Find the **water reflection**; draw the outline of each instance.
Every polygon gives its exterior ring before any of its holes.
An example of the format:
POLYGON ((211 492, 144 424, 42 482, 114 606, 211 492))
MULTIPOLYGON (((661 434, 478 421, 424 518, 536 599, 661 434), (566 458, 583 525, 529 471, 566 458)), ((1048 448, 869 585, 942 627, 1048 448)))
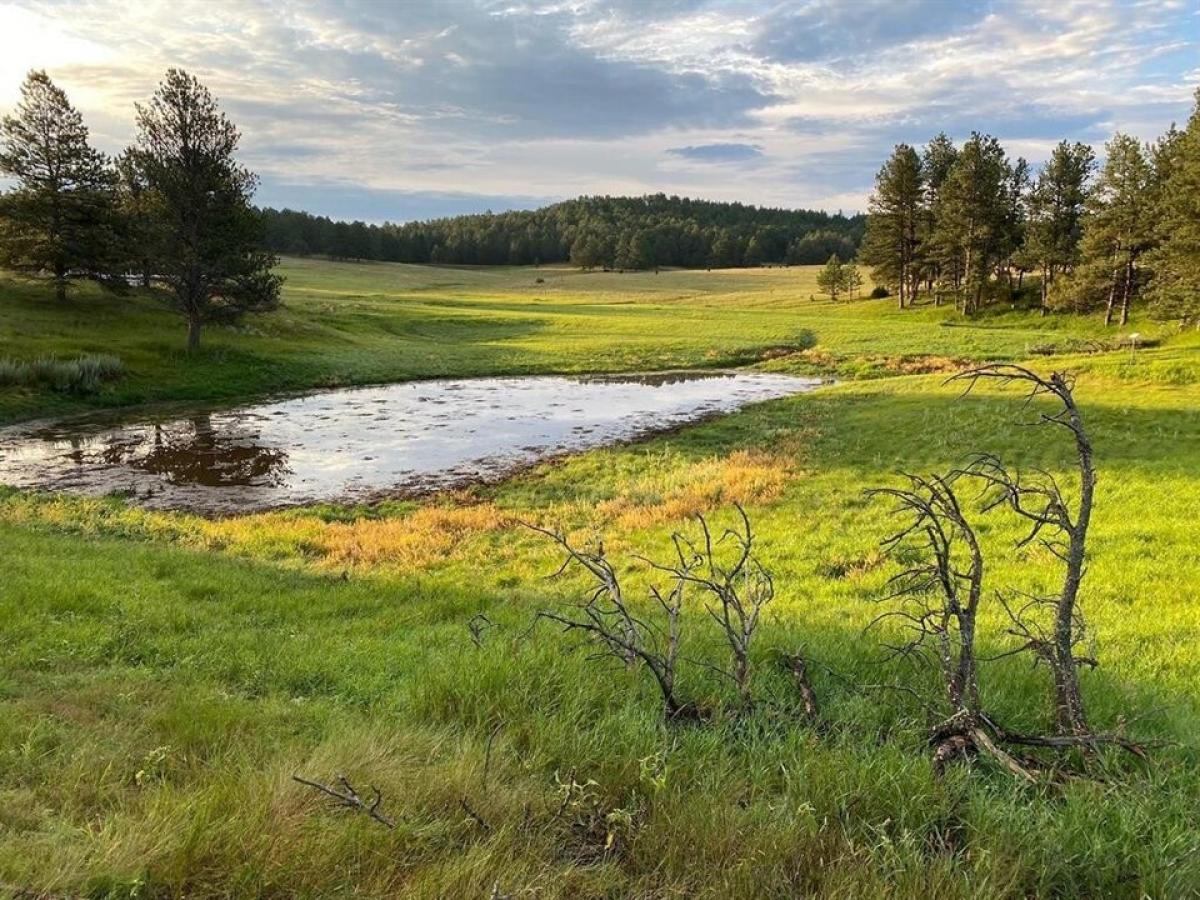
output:
POLYGON ((79 421, 0 429, 0 482, 96 495, 119 493, 149 507, 190 508, 213 514, 324 500, 364 500, 384 494, 427 492, 476 479, 497 478, 548 456, 634 438, 758 401, 811 390, 819 380, 761 373, 667 372, 645 375, 463 379, 419 382, 325 392, 226 411, 199 411, 180 419, 123 423, 79 421))
POLYGON ((174 483, 190 483, 213 487, 242 485, 273 486, 285 484, 288 454, 285 450, 265 445, 257 431, 239 427, 235 422, 219 429, 210 413, 192 416, 185 424, 153 425, 153 436, 148 446, 112 445, 106 455, 106 462, 133 466, 163 477, 174 483))

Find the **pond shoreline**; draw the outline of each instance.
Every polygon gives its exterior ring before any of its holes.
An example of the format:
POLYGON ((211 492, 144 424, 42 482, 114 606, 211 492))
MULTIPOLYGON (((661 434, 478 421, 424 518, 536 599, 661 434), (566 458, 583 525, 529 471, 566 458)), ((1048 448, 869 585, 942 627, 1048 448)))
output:
POLYGON ((0 481, 20 489, 121 497, 138 506, 219 516, 318 504, 370 505, 391 499, 411 499, 502 481, 538 465, 593 448, 623 445, 666 434, 758 402, 805 393, 830 382, 824 379, 729 369, 673 370, 642 373, 590 373, 574 375, 422 379, 381 386, 319 389, 252 405, 158 405, 136 416, 130 411, 35 420, 0 428, 0 481))

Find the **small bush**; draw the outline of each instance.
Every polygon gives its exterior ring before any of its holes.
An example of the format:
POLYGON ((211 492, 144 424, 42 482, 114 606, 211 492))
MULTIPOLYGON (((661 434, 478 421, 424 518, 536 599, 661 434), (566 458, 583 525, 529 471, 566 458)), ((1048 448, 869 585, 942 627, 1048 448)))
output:
POLYGON ((891 296, 887 288, 881 285, 877 285, 871 292, 869 296, 872 299, 882 299, 891 296))
POLYGON ((30 361, 21 361, 10 358, 0 358, 0 386, 46 386, 57 392, 83 394, 96 392, 104 382, 117 379, 124 373, 123 364, 118 357, 108 354, 85 354, 74 359, 62 360, 51 357, 40 357, 30 361))

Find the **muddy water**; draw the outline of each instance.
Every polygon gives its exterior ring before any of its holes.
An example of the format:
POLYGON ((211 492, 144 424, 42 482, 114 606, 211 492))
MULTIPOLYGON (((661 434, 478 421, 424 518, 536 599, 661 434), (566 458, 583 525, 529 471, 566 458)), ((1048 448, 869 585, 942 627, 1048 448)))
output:
POLYGON ((820 380, 771 374, 705 372, 623 376, 490 378, 428 381, 330 391, 238 408, 132 421, 69 420, 28 424, 0 430, 0 483, 94 495, 121 494, 146 507, 232 513, 319 501, 356 501, 387 495, 420 494, 481 479, 495 479, 550 456, 636 438, 754 402, 812 390, 820 380))

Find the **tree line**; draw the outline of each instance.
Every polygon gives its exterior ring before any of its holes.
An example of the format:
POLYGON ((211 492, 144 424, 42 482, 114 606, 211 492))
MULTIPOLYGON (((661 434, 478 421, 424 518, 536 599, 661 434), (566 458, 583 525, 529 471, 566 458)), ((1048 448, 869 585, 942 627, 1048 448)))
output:
POLYGON ((21 87, 21 98, 13 114, 0 121, 0 171, 16 184, 0 197, 0 266, 20 271, 47 272, 52 276, 58 298, 65 301, 71 278, 89 278, 120 291, 132 277, 146 286, 156 282, 187 325, 189 350, 197 348, 205 324, 234 319, 247 311, 270 309, 277 304, 282 280, 272 271, 277 259, 264 246, 262 218, 250 202, 258 179, 234 158, 241 135, 197 78, 172 68, 147 103, 135 105, 136 142, 114 159, 93 149, 81 115, 44 71, 31 71, 21 87))
POLYGON ((854 256, 865 229, 865 217, 806 210, 788 210, 683 198, 659 194, 636 197, 585 196, 536 210, 466 215, 404 224, 344 222, 289 209, 263 209, 268 246, 274 253, 415 263, 475 265, 534 265, 548 263, 570 263, 584 268, 647 269, 658 267, 717 268, 771 264, 821 264, 834 254, 847 259, 854 256))
POLYGON ((871 268, 874 281, 894 291, 902 309, 925 295, 934 303, 952 302, 967 315, 995 301, 1012 301, 1022 289, 1025 274, 1037 273, 1042 311, 1103 312, 1106 323, 1127 323, 1133 303, 1144 300, 1157 317, 1191 322, 1200 319, 1200 91, 1196 108, 1183 131, 1173 126, 1152 145, 1118 132, 1105 146, 1102 165, 1089 145, 1062 141, 1035 175, 1024 159, 1011 160, 996 137, 975 132, 959 147, 941 133, 920 150, 900 143, 877 174, 859 261, 871 268))

